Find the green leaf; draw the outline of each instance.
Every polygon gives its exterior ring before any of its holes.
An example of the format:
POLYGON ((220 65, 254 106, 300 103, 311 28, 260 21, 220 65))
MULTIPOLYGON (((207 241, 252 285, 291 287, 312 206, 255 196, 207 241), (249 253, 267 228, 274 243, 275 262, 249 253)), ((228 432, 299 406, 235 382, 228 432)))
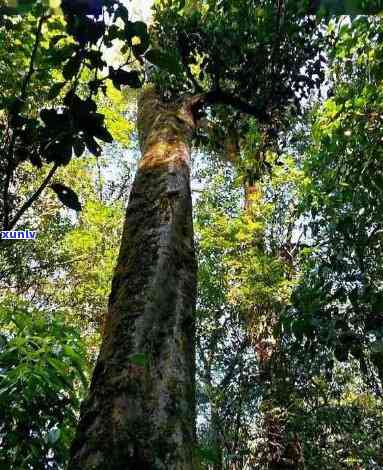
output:
POLYGON ((72 136, 64 136, 59 140, 55 141, 46 147, 43 152, 45 158, 48 163, 53 162, 63 166, 67 165, 70 161, 72 157, 72 145, 73 143, 72 136))
POLYGON ((98 127, 93 130, 93 136, 108 143, 112 143, 113 142, 113 138, 109 131, 104 127, 98 127))
POLYGON ((50 186, 57 195, 60 201, 67 207, 76 211, 81 211, 81 205, 79 201, 78 197, 74 191, 68 187, 60 183, 55 183, 50 186))
POLYGON ((129 44, 135 37, 139 38, 140 43, 136 44, 132 43, 132 49, 135 56, 138 57, 144 53, 148 49, 149 45, 149 36, 147 30, 147 25, 139 20, 135 22, 128 22, 126 26, 125 33, 126 31, 126 37, 129 44))
POLYGON ((57 131, 61 131, 69 126, 70 122, 68 113, 60 113, 54 109, 42 109, 40 113, 40 117, 46 126, 52 130, 57 131))
POLYGON ((180 69, 180 65, 178 61, 175 56, 164 52, 158 49, 151 49, 145 53, 145 57, 148 61, 162 69, 174 74, 178 73, 180 69))
POLYGON ((76 138, 73 143, 73 149, 76 156, 77 157, 79 157, 84 153, 85 149, 85 144, 80 138, 76 138))
POLYGON ((66 377, 68 373, 68 370, 66 365, 61 361, 53 357, 48 357, 47 360, 48 363, 55 369, 58 374, 58 375, 66 377))
POLYGON ((67 35, 63 34, 53 36, 50 40, 50 46, 51 48, 55 46, 60 40, 67 38, 67 35))
POLYGON ((94 139, 91 135, 87 134, 86 133, 84 137, 86 145, 90 153, 97 157, 101 155, 101 150, 102 150, 100 146, 94 139))
POLYGON ((148 359, 146 354, 142 353, 137 353, 132 355, 131 354, 128 358, 128 361, 133 364, 144 367, 147 366, 148 362, 148 359))
POLYGON ((23 14, 30 13, 30 12, 33 8, 37 2, 36 0, 17 0, 17 2, 16 6, 12 6, 8 7, 6 13, 9 14, 23 14))
POLYGON ((63 351, 66 356, 70 359, 74 367, 75 367, 79 374, 84 386, 86 387, 88 382, 83 370, 85 367, 85 361, 69 346, 64 346, 63 351))
POLYGON ((120 69, 116 70, 110 69, 110 77, 115 87, 119 89, 121 85, 127 85, 133 88, 140 88, 142 84, 139 77, 139 72, 134 70, 132 71, 127 71, 120 69))
POLYGON ((66 63, 63 68, 63 75, 66 80, 71 80, 74 76, 78 74, 81 65, 81 61, 80 56, 76 55, 72 57, 71 57, 66 63))
POLYGON ((51 100, 57 97, 58 96, 65 85, 66 82, 61 82, 54 84, 51 88, 48 94, 48 99, 51 100))
POLYGON ((216 464, 220 462, 219 454, 218 453, 218 449, 216 449, 212 447, 197 447, 196 452, 199 456, 201 460, 208 464, 216 464))

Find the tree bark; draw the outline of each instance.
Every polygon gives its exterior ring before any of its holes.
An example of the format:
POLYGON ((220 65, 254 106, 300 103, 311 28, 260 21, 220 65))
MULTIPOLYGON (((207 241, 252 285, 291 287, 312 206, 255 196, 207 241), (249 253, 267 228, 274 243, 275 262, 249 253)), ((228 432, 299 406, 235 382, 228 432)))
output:
POLYGON ((70 470, 193 470, 197 468, 194 456, 195 434, 195 329, 196 265, 193 240, 192 209, 190 185, 190 143, 194 124, 192 116, 185 105, 167 105, 162 102, 151 88, 143 92, 139 102, 138 127, 142 156, 129 200, 121 246, 113 281, 101 350, 93 375, 89 396, 83 404, 77 434, 71 450, 70 470))

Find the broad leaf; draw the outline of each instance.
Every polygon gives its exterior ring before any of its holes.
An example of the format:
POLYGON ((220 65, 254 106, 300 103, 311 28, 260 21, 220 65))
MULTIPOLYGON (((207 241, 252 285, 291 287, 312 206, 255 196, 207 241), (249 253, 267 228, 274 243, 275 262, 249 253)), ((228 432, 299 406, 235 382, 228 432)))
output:
POLYGON ((57 195, 60 201, 67 207, 76 211, 81 211, 81 205, 78 198, 77 194, 73 190, 66 186, 60 183, 55 183, 50 186, 57 195))

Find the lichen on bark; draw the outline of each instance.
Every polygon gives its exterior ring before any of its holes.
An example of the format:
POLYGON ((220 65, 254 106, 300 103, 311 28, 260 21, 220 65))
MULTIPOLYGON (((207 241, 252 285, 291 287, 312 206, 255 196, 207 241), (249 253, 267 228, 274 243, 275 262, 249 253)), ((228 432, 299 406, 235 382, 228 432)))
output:
POLYGON ((194 338, 195 330, 196 264, 194 251, 190 183, 190 142, 193 130, 193 120, 184 105, 170 105, 163 103, 152 89, 148 87, 139 99, 138 126, 142 156, 130 196, 118 260, 113 280, 101 349, 94 372, 88 398, 83 404, 77 434, 72 447, 69 470, 191 470, 197 468, 194 458, 195 432, 195 365, 194 338))

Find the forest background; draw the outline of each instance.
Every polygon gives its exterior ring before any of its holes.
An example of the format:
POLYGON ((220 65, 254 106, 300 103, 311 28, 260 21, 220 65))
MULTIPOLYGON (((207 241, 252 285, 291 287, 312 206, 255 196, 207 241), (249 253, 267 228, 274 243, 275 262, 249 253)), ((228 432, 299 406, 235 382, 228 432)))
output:
MULTIPOLYGON (((383 469, 382 407, 383 379, 383 274, 382 268, 383 216, 382 198, 383 186, 383 24, 378 7, 356 5, 346 10, 340 1, 333 12, 325 1, 319 12, 308 17, 317 49, 304 51, 315 58, 313 69, 295 71, 298 88, 283 101, 285 111, 270 124, 241 110, 208 112, 195 135, 192 168, 193 217, 198 265, 196 392, 198 443, 195 450, 201 468, 219 470, 296 468, 383 469), (229 123, 224 133, 218 123, 229 123)), ((0 178, 2 229, 37 230, 36 241, 0 241, 0 469, 62 469, 67 465, 78 418, 80 401, 85 397, 100 345, 112 278, 121 239, 124 215, 140 154, 136 126, 137 100, 145 81, 154 83, 169 98, 182 80, 204 85, 215 73, 201 55, 195 63, 184 64, 182 53, 177 57, 158 31, 177 24, 191 45, 195 27, 220 28, 213 20, 217 12, 237 20, 248 3, 214 1, 160 1, 155 7, 151 29, 133 15, 130 3, 105 2, 104 26, 77 24, 73 17, 88 17, 70 2, 63 5, 66 21, 57 2, 24 1, 17 4, 0 3, 0 120, 1 132, 0 178), (60 106, 79 116, 76 136, 61 133, 69 121, 60 106)), ((250 51, 244 37, 223 29, 210 53, 223 48, 219 41, 227 35, 223 63, 250 51)), ((259 2, 252 4, 254 19, 260 24, 275 16, 275 2, 259 2)), ((131 360, 140 367, 147 358, 138 355, 131 360)))

